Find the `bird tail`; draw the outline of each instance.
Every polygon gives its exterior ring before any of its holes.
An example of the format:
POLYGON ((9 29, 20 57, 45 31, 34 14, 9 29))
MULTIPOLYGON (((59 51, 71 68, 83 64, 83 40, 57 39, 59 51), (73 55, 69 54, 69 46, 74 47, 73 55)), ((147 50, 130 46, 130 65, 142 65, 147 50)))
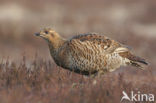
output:
POLYGON ((132 54, 128 51, 124 52, 118 53, 121 54, 119 55, 130 60, 130 65, 137 67, 142 68, 142 65, 140 64, 148 65, 148 64, 145 59, 142 58, 134 55, 132 54))
POLYGON ((142 58, 137 56, 132 56, 134 57, 130 60, 137 62, 141 63, 142 64, 147 65, 149 64, 145 61, 146 60, 142 58))
POLYGON ((140 57, 132 55, 134 56, 131 58, 130 57, 131 62, 130 60, 131 65, 136 67, 143 68, 141 64, 147 65, 149 64, 145 61, 146 60, 140 57))

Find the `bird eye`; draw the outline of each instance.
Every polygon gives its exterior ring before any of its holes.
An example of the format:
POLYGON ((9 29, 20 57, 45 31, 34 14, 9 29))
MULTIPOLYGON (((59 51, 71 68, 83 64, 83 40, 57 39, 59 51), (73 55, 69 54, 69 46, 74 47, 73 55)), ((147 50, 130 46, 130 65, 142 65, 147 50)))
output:
POLYGON ((46 34, 48 34, 48 31, 45 31, 46 34))

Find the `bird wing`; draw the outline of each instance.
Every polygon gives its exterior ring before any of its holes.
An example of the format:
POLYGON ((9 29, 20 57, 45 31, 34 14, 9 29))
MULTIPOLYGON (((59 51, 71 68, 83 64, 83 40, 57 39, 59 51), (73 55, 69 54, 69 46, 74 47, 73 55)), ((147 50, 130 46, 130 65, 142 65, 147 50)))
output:
POLYGON ((107 65, 107 59, 105 59, 107 54, 113 53, 115 50, 117 48, 121 46, 119 43, 104 36, 93 33, 89 33, 91 34, 82 34, 74 37, 69 40, 67 44, 69 45, 67 45, 69 52, 69 53, 71 56, 73 68, 77 68, 81 70, 89 71, 93 71, 92 72, 100 70, 100 68, 106 67, 107 65))
MULTIPOLYGON (((89 49, 93 48, 91 49, 97 49, 97 51, 99 50, 106 53, 111 53, 115 51, 115 49, 119 48, 120 46, 121 48, 121 44, 105 36, 97 34, 98 33, 89 33, 85 34, 81 34, 74 37, 70 39, 70 43, 74 45, 75 47, 79 46, 83 48, 89 49)), ((87 51, 83 51, 81 52, 85 52, 87 51)))

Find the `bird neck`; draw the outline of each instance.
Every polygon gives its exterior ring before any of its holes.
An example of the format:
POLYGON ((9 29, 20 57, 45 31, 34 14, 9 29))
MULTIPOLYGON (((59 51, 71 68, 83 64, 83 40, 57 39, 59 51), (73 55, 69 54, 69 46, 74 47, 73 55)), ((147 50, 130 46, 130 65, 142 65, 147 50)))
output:
POLYGON ((50 51, 57 51, 66 41, 64 38, 60 37, 56 40, 52 40, 48 42, 49 47, 50 51))
POLYGON ((65 39, 61 38, 58 40, 53 41, 55 42, 50 42, 48 43, 49 47, 50 53, 54 60, 57 65, 60 65, 60 54, 59 56, 61 49, 65 43, 67 41, 65 39))

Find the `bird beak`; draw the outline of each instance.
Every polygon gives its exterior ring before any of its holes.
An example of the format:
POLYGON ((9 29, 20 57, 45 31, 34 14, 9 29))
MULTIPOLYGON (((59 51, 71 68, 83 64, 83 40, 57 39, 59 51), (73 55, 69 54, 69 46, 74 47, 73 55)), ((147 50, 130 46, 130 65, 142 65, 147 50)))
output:
POLYGON ((40 36, 40 33, 35 33, 34 35, 36 36, 40 36))

